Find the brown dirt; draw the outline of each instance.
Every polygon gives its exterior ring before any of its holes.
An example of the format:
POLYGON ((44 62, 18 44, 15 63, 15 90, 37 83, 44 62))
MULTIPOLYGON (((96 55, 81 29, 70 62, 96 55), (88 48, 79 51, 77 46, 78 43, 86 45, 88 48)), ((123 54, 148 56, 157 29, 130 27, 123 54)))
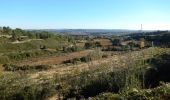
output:
POLYGON ((17 44, 29 42, 34 41, 43 41, 43 39, 30 39, 22 41, 18 41, 10 42, 13 44, 17 44))
POLYGON ((29 66, 36 65, 46 65, 59 64, 63 62, 64 61, 71 59, 80 57, 88 55, 89 53, 93 51, 94 50, 86 50, 84 51, 76 52, 65 54, 67 55, 61 56, 52 56, 44 57, 34 58, 30 60, 25 60, 18 63, 16 64, 21 66, 24 65, 31 65, 29 66))

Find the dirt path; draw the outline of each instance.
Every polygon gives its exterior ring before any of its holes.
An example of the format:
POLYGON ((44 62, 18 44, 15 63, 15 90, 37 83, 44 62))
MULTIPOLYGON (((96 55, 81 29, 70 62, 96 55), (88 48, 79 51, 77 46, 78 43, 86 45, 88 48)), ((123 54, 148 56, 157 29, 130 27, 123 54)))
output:
POLYGON ((28 60, 22 61, 17 64, 18 65, 22 66, 23 65, 31 65, 29 66, 34 65, 50 65, 59 64, 63 62, 64 61, 71 59, 80 57, 88 55, 89 53, 93 51, 94 50, 85 50, 83 51, 77 52, 69 53, 63 56, 52 56, 44 57, 34 58, 30 60, 28 60))
POLYGON ((34 41, 38 41, 36 40, 41 41, 43 41, 43 39, 27 39, 29 40, 19 41, 10 42, 13 44, 17 44, 29 42, 34 41))

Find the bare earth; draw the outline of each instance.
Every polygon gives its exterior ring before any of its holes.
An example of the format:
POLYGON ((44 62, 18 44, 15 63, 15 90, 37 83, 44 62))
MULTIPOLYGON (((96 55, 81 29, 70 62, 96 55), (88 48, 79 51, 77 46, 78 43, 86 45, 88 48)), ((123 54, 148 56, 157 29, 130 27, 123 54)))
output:
POLYGON ((52 56, 44 57, 34 58, 30 60, 25 60, 18 63, 18 65, 22 66, 23 65, 31 65, 29 66, 36 65, 50 65, 59 64, 63 62, 64 61, 71 59, 80 57, 88 55, 89 53, 93 51, 94 50, 86 50, 84 51, 76 52, 65 54, 67 55, 61 56, 52 56))

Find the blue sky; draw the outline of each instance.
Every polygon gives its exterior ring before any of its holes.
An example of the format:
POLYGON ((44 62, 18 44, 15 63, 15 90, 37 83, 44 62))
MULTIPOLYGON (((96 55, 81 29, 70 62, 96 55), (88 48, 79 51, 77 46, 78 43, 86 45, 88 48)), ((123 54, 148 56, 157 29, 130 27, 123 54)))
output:
POLYGON ((140 24, 143 24, 143 29, 149 30, 147 29, 165 30, 170 29, 170 0, 0 0, 0 26, 9 26, 13 28, 19 27, 26 29, 59 29, 63 28, 74 29, 80 28, 89 29, 140 29, 140 24))

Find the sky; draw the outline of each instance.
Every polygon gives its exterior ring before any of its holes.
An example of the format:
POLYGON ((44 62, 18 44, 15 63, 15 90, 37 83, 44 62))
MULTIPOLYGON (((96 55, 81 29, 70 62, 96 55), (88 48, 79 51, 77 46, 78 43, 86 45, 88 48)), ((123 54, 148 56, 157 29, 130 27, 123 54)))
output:
POLYGON ((34 29, 132 29, 139 30, 142 23, 143 26, 143 30, 170 30, 170 0, 0 0, 0 26, 9 26, 13 28, 34 29))

